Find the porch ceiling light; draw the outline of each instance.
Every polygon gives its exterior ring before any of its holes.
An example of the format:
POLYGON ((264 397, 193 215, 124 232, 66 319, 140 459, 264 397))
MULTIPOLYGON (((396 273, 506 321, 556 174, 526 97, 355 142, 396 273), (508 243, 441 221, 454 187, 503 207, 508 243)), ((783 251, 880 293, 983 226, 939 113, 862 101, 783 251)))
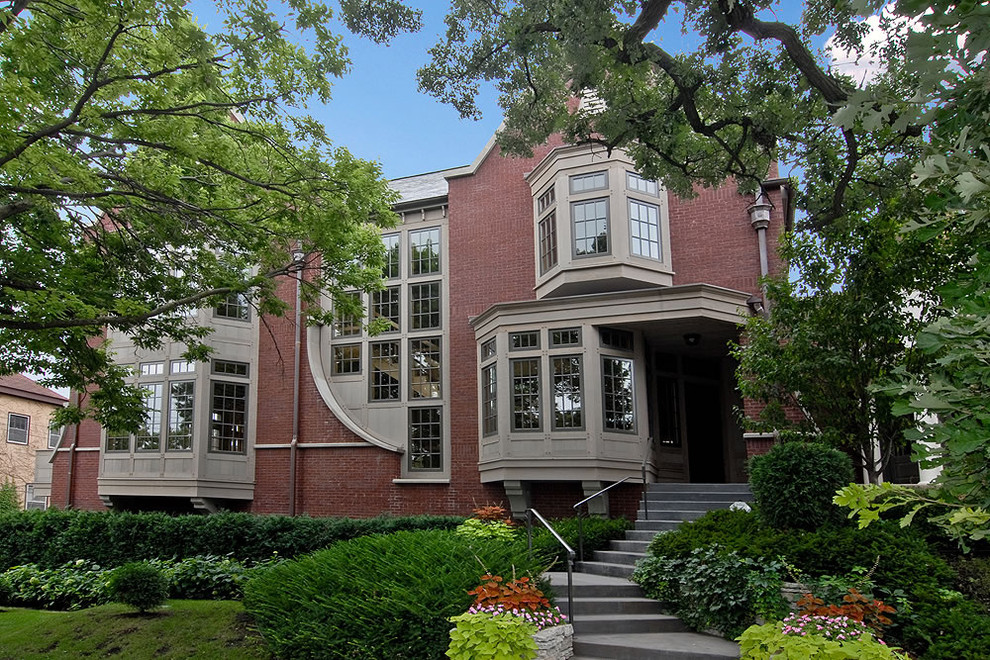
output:
POLYGON ((701 339, 701 335, 698 333, 686 333, 683 335, 683 339, 686 345, 690 347, 699 346, 701 339))

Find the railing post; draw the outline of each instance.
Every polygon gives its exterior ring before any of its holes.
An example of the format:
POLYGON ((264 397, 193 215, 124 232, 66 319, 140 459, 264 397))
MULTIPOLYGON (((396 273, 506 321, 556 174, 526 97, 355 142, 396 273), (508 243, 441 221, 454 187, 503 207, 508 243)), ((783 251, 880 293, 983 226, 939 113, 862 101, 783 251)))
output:
POLYGON ((529 560, 532 560, 533 533, 532 532, 532 513, 531 509, 527 509, 526 512, 527 537, 528 557, 529 560))
POLYGON ((583 544, 583 528, 582 517, 580 509, 577 512, 578 526, 578 530, 579 534, 578 543, 579 546, 578 551, 578 557, 580 562, 584 563, 583 544))
POLYGON ((574 557, 573 552, 568 552, 567 572, 568 586, 568 615, 569 623, 573 625, 575 612, 573 598, 573 571, 574 557))

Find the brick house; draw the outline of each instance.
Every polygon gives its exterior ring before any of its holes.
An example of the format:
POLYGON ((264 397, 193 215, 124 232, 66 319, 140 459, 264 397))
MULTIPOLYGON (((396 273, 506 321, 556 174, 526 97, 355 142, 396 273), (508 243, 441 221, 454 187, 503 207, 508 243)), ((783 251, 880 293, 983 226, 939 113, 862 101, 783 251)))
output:
POLYGON ((66 404, 67 398, 38 384, 23 374, 0 376, 0 421, 3 425, 3 442, 0 454, 0 483, 13 482, 16 486, 20 505, 36 508, 46 508, 49 494, 51 468, 49 462, 51 451, 58 443, 61 437, 61 430, 51 426, 51 417, 54 411, 66 404))
MULTIPOLYGON (((758 278, 782 268, 773 248, 792 216, 786 180, 768 180, 758 200, 725 186, 684 201, 639 175, 624 152, 554 142, 538 148, 531 158, 503 158, 493 139, 469 166, 394 180, 400 225, 382 235, 390 256, 383 290, 362 298, 370 318, 382 319, 388 330, 369 337, 363 320, 339 317, 332 326, 305 327, 293 315, 261 321, 239 300, 197 314, 214 328, 212 362, 192 365, 181 360, 181 344, 148 353, 112 336, 119 361, 134 364, 137 380, 147 387, 148 422, 139 435, 114 435, 86 422, 58 449, 52 495, 58 506, 189 509, 346 516, 419 513, 465 514, 476 504, 500 502, 518 512, 530 504, 548 515, 564 515, 577 500, 625 477, 635 477, 600 505, 615 514, 634 512, 644 465, 650 481, 744 482, 744 460, 762 439, 744 437, 733 412, 740 405, 726 342, 738 339, 738 324, 762 304, 758 278)), ((282 281, 279 294, 294 302, 295 282, 282 281)))

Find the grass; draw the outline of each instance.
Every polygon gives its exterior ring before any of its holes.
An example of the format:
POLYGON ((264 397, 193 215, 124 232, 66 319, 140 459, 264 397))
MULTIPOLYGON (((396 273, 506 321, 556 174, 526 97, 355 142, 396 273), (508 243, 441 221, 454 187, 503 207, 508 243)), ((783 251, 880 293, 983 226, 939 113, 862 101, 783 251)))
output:
POLYGON ((248 627, 248 618, 240 602, 226 601, 170 600, 167 607, 141 615, 118 603, 74 612, 60 612, 0 607, 0 660, 21 660, 59 657, 74 658, 102 658, 115 657, 131 659, 172 658, 210 658, 265 659, 269 656, 259 635, 248 627))

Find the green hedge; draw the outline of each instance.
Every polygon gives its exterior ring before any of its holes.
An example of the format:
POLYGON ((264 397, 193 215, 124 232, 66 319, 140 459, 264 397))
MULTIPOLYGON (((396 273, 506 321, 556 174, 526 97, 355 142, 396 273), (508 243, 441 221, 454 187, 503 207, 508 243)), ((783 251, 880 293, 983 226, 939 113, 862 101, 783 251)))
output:
POLYGON ((183 558, 204 555, 229 555, 247 563, 263 561, 276 554, 290 558, 324 548, 336 542, 370 534, 419 529, 454 529, 464 518, 447 516, 381 517, 365 519, 292 517, 231 513, 174 516, 158 513, 128 513, 49 510, 44 512, 26 511, 0 515, 0 571, 12 566, 28 564, 51 567, 82 559, 107 567, 116 567, 129 562, 162 558, 183 558))
POLYGON ((433 530, 364 537, 337 544, 302 559, 274 566, 246 584, 244 602, 274 655, 289 658, 346 658, 350 660, 393 659, 427 660, 444 658, 449 641, 450 617, 464 613, 474 600, 467 592, 478 585, 480 576, 487 572, 508 576, 536 575, 542 567, 529 560, 518 544, 478 540, 450 532, 433 530))
MULTIPOLYGON (((625 530, 633 528, 633 524, 625 518, 607 519, 595 517, 582 518, 584 555, 587 560, 593 551, 607 549, 610 540, 623 538, 625 530)), ((562 571, 566 570, 566 551, 544 526, 540 525, 533 528, 533 551, 546 565, 551 566, 551 570, 562 571)), ((578 538, 578 518, 573 518, 551 520, 550 522, 556 532, 562 536, 577 554, 579 549, 578 538)), ((520 536, 520 542, 525 545, 527 541, 525 528, 520 536)))

